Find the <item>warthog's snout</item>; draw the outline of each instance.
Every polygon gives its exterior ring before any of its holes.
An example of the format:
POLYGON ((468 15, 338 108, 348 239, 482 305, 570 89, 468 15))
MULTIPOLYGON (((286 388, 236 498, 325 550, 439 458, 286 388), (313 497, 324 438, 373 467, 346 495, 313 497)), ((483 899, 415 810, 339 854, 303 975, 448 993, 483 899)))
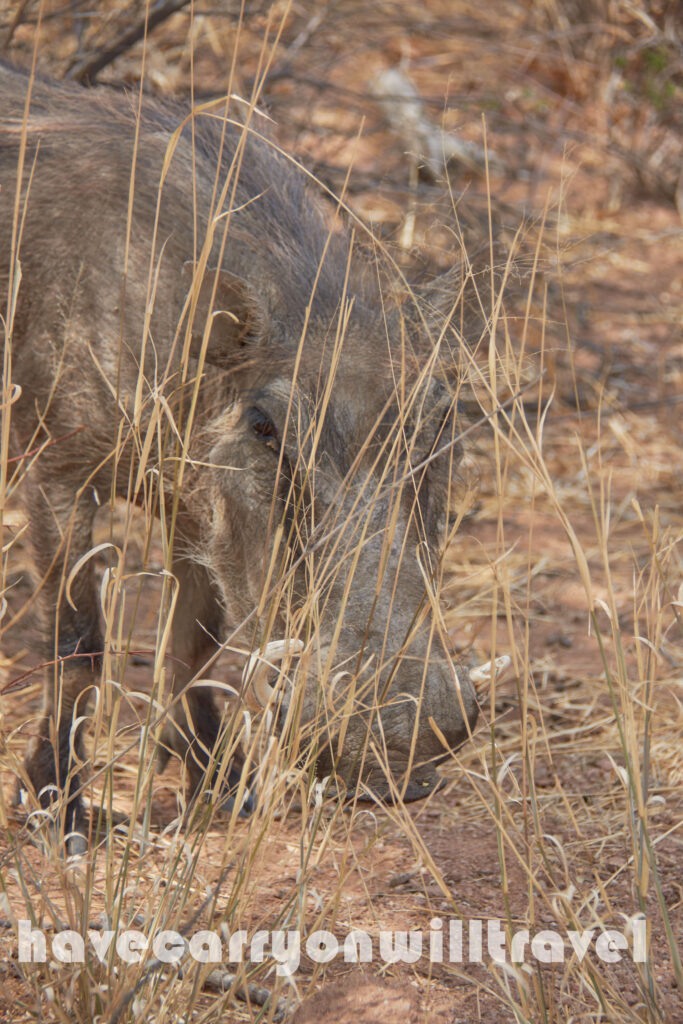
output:
POLYGON ((355 676, 347 670, 324 671, 313 678, 305 678, 300 659, 320 666, 320 655, 306 660, 300 640, 269 642, 262 653, 252 655, 242 675, 246 700, 256 708, 277 708, 276 729, 286 728, 288 716, 297 715, 297 728, 308 726, 318 733, 319 747, 318 766, 321 774, 331 770, 345 783, 348 795, 353 795, 358 785, 358 796, 386 800, 401 799, 406 802, 423 798, 445 782, 437 770, 468 739, 478 716, 480 695, 474 687, 473 677, 483 688, 493 672, 500 672, 510 661, 504 656, 471 672, 456 665, 443 653, 422 660, 406 658, 384 678, 368 671, 355 676), (287 671, 278 671, 278 664, 284 659, 287 671))

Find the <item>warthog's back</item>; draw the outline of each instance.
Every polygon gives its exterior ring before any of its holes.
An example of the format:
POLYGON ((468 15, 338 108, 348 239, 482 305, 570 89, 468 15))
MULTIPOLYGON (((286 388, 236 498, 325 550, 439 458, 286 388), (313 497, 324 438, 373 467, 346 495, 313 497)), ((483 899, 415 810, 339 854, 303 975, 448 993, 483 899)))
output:
MULTIPOLYGON (((85 375, 101 398, 99 408, 111 406, 114 377, 119 405, 136 390, 141 353, 148 381, 175 371, 183 351, 177 327, 193 274, 184 272, 198 260, 209 235, 207 266, 218 265, 248 282, 260 304, 260 316, 268 322, 269 359, 290 355, 297 345, 312 300, 310 315, 332 319, 339 304, 348 256, 348 241, 329 234, 325 220, 306 187, 305 174, 259 134, 265 119, 253 112, 246 131, 221 104, 191 121, 184 110, 146 100, 138 111, 138 96, 91 90, 37 78, 30 84, 30 108, 25 116, 30 76, 0 62, 0 280, 0 303, 5 300, 13 236, 21 273, 14 326, 15 378, 45 402, 58 369, 62 390, 78 397, 85 375), (16 206, 16 180, 20 157, 23 163, 22 189, 16 206), (23 351, 28 332, 32 351, 23 351)), ((375 305, 363 299, 371 277, 362 273, 349 285, 358 305, 375 305)), ((62 434, 79 425, 66 407, 57 412, 62 434)), ((94 439, 101 433, 97 414, 88 417, 94 439)), ((243 119, 248 110, 244 104, 233 104, 243 119)), ((112 442, 108 426, 101 441, 112 442)), ((106 454, 96 446, 93 457, 106 454)))

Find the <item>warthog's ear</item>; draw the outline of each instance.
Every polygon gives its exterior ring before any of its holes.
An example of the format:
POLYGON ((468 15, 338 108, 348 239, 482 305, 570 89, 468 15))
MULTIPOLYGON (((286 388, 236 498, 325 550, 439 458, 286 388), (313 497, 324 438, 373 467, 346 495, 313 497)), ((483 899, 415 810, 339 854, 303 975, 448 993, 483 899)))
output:
POLYGON ((500 267, 495 268, 492 279, 489 253, 475 253, 467 267, 459 262, 438 276, 414 287, 415 310, 412 315, 414 319, 426 325, 434 339, 444 336, 448 342, 453 332, 473 347, 489 333, 493 306, 497 303, 502 282, 502 268, 506 267, 503 257, 500 267))
POLYGON ((223 367, 233 364, 243 346, 260 340, 266 332, 266 316, 256 293, 246 280, 220 268, 207 268, 200 281, 193 261, 187 261, 183 266, 182 277, 183 293, 187 306, 184 323, 191 317, 191 335, 190 354, 196 358, 200 353, 207 323, 211 321, 210 333, 205 355, 205 362, 223 367))

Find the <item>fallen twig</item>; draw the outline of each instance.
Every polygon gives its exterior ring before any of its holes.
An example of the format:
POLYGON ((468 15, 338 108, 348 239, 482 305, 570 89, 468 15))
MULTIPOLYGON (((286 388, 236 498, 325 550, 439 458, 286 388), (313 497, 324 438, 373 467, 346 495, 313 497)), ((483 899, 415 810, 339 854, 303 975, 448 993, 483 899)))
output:
MULTIPOLYGON (((239 985, 235 988, 235 996, 245 1002, 251 1002, 263 1007, 273 995, 272 991, 266 987, 251 983, 239 985)), ((221 992, 226 992, 236 983, 238 975, 218 968, 210 972, 204 983, 204 987, 210 989, 221 992)), ((292 1008, 292 1002, 283 997, 277 1000, 273 1020, 280 1021, 292 1008)))
POLYGON ((100 71, 128 50, 161 23, 188 4, 190 0, 158 0, 157 4, 148 11, 143 19, 123 33, 108 49, 90 56, 72 65, 67 72, 65 77, 86 84, 94 84, 100 71))

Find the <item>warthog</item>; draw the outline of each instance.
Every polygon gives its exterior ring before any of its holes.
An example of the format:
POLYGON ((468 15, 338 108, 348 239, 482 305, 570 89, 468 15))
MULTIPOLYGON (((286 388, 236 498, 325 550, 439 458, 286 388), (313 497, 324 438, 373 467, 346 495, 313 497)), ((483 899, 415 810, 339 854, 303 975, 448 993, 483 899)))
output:
MULTIPOLYGON (((304 654, 282 695, 277 718, 296 713, 300 729, 320 719, 318 766, 353 784, 360 778, 375 794, 414 799, 439 782, 435 765, 465 740, 479 710, 468 671, 454 666, 447 652, 434 598, 436 566, 447 520, 450 484, 459 455, 453 391, 438 364, 439 351, 406 288, 376 259, 352 253, 353 237, 311 194, 304 172, 261 135, 260 118, 245 105, 213 105, 192 114, 170 107, 102 90, 92 91, 27 75, 3 63, 0 67, 0 275, 12 375, 11 430, 16 453, 32 452, 24 484, 45 626, 47 672, 42 719, 27 756, 26 776, 45 807, 61 791, 64 827, 78 839, 87 833, 77 768, 83 759, 82 719, 88 694, 100 676, 103 641, 91 548, 94 513, 115 495, 156 508, 172 538, 172 572, 178 587, 172 627, 173 698, 161 732, 162 749, 184 758, 192 787, 207 786, 206 769, 217 770, 220 720, 210 687, 191 687, 227 636, 270 658, 275 639, 304 654)), ((222 775, 233 792, 241 775, 222 766, 222 775)), ((267 700, 261 663, 254 687, 267 700)))

